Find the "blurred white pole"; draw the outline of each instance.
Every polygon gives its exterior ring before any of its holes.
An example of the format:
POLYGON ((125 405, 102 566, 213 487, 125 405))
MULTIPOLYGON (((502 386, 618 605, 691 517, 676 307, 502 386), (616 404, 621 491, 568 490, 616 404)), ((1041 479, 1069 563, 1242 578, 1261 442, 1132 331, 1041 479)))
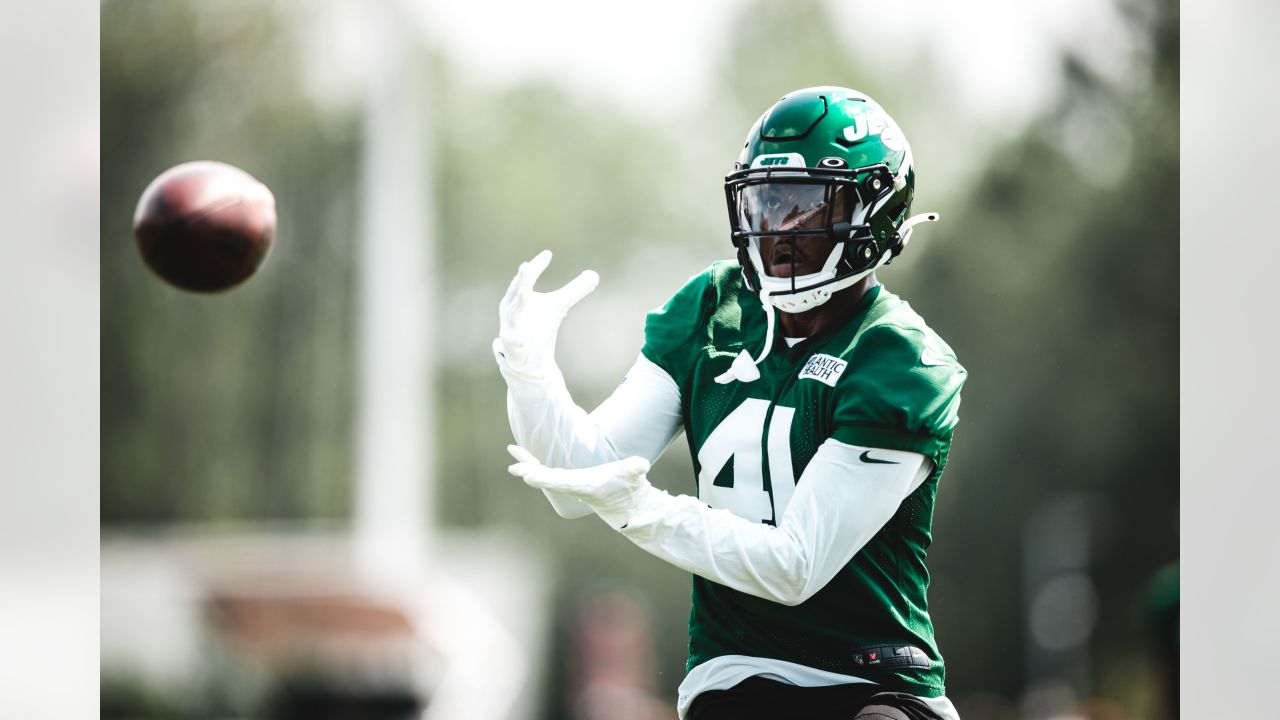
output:
POLYGON ((355 525, 356 559, 364 573, 378 579, 405 581, 421 575, 434 519, 434 370, 430 343, 435 338, 432 294, 435 272, 434 218, 429 139, 431 131, 426 55, 421 32, 401 15, 399 3, 364 3, 371 56, 364 113, 359 281, 359 349, 355 525))

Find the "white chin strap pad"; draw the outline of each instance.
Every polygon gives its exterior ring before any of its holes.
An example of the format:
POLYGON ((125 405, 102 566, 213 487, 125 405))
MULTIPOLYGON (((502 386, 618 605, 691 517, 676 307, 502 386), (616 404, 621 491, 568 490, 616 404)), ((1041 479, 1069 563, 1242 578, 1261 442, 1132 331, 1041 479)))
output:
POLYGON ((760 378, 759 371, 749 352, 744 349, 734 359, 729 369, 713 379, 719 384, 727 384, 734 381, 752 382, 760 378))
MULTIPOLYGON (((758 247, 754 241, 749 248, 749 254, 761 286, 760 299, 766 314, 766 332, 765 345, 760 356, 754 360, 745 348, 734 359, 729 369, 714 378, 716 383, 725 384, 735 381, 752 382, 760 378, 758 366, 768 355, 772 347, 774 319, 774 308, 789 313, 800 313, 822 305, 836 292, 850 287, 891 259, 891 253, 885 251, 875 265, 861 272, 824 286, 791 294, 772 295, 790 288, 793 278, 774 278, 765 273, 758 247)), ((913 216, 902 223, 898 231, 904 248, 908 242, 913 226, 921 223, 938 221, 941 215, 935 211, 913 216)), ((843 250, 843 243, 838 243, 821 272, 794 279, 800 281, 823 280, 834 276, 835 261, 843 250)))
POLYGON ((744 349, 735 357, 729 369, 714 378, 715 382, 719 384, 726 384, 733 381, 752 382, 760 378, 760 374, 757 365, 762 362, 769 354, 773 345, 775 317, 774 304, 768 289, 762 289, 759 295, 762 306, 765 312, 766 332, 763 350, 758 358, 753 360, 749 352, 744 349))
POLYGON ((829 281, 837 275, 836 267, 843 252, 844 245, 843 241, 836 243, 824 264, 823 268, 814 273, 794 277, 774 277, 767 274, 759 251, 757 239, 753 239, 749 248, 749 256, 762 290, 771 294, 770 301, 774 307, 784 312, 795 313, 803 312, 823 304, 830 298, 831 293, 848 286, 840 282, 818 288, 791 293, 792 286, 803 287, 829 281))
POLYGON ((874 267, 825 286, 793 294, 776 296, 770 298, 774 306, 780 310, 790 313, 800 313, 820 306, 829 300, 834 293, 852 286, 875 269, 874 267))

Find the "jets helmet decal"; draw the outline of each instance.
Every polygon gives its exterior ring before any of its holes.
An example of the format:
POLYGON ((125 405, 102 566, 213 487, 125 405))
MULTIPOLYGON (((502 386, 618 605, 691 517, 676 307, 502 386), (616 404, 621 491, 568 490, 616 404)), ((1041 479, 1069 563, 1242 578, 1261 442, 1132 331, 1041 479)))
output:
POLYGON ((910 218, 915 174, 909 142, 892 118, 870 97, 851 89, 825 86, 798 90, 784 96, 760 117, 749 132, 741 154, 724 183, 732 237, 748 288, 768 299, 766 303, 786 312, 802 312, 823 304, 836 291, 847 288, 903 251, 915 223, 939 219, 935 212, 910 218), (801 236, 825 238, 832 247, 820 270, 799 276, 776 277, 769 274, 760 252, 760 239, 770 237, 793 242, 801 236))

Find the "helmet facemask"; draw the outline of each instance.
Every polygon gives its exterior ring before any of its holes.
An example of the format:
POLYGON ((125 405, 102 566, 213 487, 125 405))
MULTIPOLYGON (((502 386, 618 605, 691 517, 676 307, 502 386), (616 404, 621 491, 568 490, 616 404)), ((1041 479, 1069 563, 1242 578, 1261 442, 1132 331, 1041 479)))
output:
POLYGON ((748 286, 755 291, 766 290, 773 305, 786 312, 800 313, 825 303, 834 292, 852 286, 892 256, 888 244, 877 244, 868 218, 882 207, 894 192, 893 178, 884 164, 852 170, 829 166, 809 169, 759 168, 732 173, 726 180, 726 192, 733 238, 748 286), (790 256, 790 269, 779 268, 774 258, 790 256))
POLYGON ((908 217, 914 193, 914 169, 909 145, 897 125, 870 97, 849 88, 822 86, 789 92, 761 116, 748 133, 733 171, 724 180, 731 235, 747 290, 758 294, 766 317, 764 346, 756 359, 745 348, 715 382, 751 382, 760 377, 757 366, 767 358, 773 345, 775 310, 796 314, 822 305, 837 291, 852 286, 903 251, 915 224, 938 220, 937 212, 908 217), (781 242, 804 250, 789 257, 775 250, 781 242))

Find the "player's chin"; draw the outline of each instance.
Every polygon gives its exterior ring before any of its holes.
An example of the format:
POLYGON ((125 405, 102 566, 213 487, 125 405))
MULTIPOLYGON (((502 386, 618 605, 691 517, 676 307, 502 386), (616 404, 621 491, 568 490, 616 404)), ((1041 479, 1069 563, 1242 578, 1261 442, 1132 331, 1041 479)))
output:
POLYGON ((784 278, 799 277, 817 272, 820 268, 810 268, 800 264, 793 264, 788 262, 769 264, 766 268, 766 272, 770 277, 779 278, 784 278))

